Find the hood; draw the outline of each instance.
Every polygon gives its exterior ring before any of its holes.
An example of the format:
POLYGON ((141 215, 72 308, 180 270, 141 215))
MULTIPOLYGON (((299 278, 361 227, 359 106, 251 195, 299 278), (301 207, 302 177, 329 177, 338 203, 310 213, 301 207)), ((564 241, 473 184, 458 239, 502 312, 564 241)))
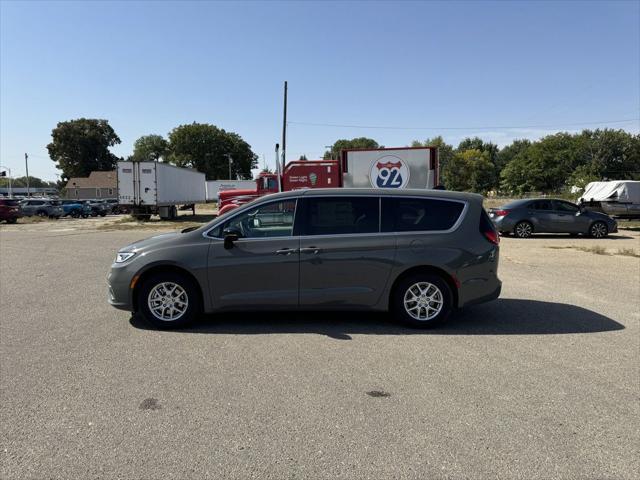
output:
POLYGON ((221 200, 230 198, 238 196, 249 195, 256 195, 258 190, 252 189, 230 189, 226 190, 220 191, 218 195, 221 200))
POLYGON ((587 209, 588 214, 590 218, 592 218, 607 221, 615 221, 610 216, 604 213, 587 209))
POLYGON ((137 241, 124 247, 123 247, 118 251, 123 252, 137 252, 146 248, 150 246, 156 246, 163 243, 168 242, 176 238, 181 235, 181 231, 175 231, 177 232, 172 232, 158 235, 137 241))

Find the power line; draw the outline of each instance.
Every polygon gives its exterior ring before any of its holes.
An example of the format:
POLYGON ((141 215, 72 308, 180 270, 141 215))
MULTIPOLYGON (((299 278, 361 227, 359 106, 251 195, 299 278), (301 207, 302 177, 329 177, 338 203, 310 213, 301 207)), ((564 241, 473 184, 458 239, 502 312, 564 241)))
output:
POLYGON ((287 123, 291 125, 296 125, 326 127, 353 128, 374 129, 403 130, 476 130, 499 129, 514 129, 537 128, 560 128, 564 127, 609 124, 618 123, 628 123, 636 121, 640 121, 640 117, 621 120, 609 120, 593 122, 584 122, 557 124, 535 125, 511 126, 483 126, 461 127, 452 127, 448 126, 442 127, 435 126, 427 127, 390 126, 357 125, 323 123, 306 122, 288 121, 287 123))

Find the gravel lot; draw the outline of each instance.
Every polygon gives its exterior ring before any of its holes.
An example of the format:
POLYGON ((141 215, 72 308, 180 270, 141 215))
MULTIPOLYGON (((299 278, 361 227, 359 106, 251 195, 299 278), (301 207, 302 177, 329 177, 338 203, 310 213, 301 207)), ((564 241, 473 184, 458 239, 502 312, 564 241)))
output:
POLYGON ((189 331, 157 332, 106 303, 106 273, 118 247, 152 234, 154 229, 98 230, 101 220, 75 220, 0 227, 0 378, 1 388, 0 475, 3 479, 42 478, 377 478, 638 478, 640 474, 639 374, 640 258, 615 254, 621 249, 640 251, 640 233, 624 231, 604 240, 550 236, 528 240, 502 239, 500 273, 504 286, 501 300, 469 309, 438 330, 414 331, 395 326, 384 314, 244 314, 208 316, 189 331), (604 247, 608 256, 566 247, 604 247))

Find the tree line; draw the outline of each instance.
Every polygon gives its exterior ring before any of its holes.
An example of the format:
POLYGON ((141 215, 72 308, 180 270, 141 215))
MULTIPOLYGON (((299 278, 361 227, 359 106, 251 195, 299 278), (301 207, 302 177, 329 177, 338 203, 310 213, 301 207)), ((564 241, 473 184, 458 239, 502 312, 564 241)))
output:
POLYGON ((72 177, 85 177, 95 170, 114 170, 118 160, 148 161, 164 161, 183 167, 193 168, 206 174, 207 179, 228 178, 230 163, 232 178, 251 179, 251 170, 257 166, 257 155, 253 153, 249 144, 243 140, 241 136, 209 124, 196 123, 181 125, 173 129, 166 138, 156 134, 145 135, 135 141, 133 152, 128 158, 117 157, 108 149, 122 142, 107 120, 82 118, 58 123, 52 131, 52 141, 47 146, 50 157, 62 172, 62 178, 64 182, 72 177))
MULTIPOLYGON (((420 141, 411 142, 411 146, 434 146, 439 148, 441 183, 449 190, 471 191, 485 194, 492 191, 508 194, 523 194, 527 192, 560 192, 574 186, 583 187, 590 181, 608 179, 640 179, 640 135, 613 129, 596 129, 575 133, 559 132, 534 141, 521 139, 501 148, 478 137, 466 138, 455 147, 439 136, 420 141)), ((257 167, 257 156, 246 141, 239 135, 210 124, 194 123, 177 126, 165 137, 155 134, 145 135, 135 141, 133 151, 127 159, 137 161, 147 160, 169 162, 178 166, 194 168, 206 174, 207 179, 228 178, 230 161, 232 178, 251 179, 251 170, 257 167)), ((47 147, 51 158, 62 172, 63 182, 72 177, 88 176, 91 171, 114 169, 119 158, 108 149, 122 142, 107 120, 82 118, 58 123, 52 132, 52 141, 47 147)), ((324 155, 324 159, 339 158, 340 150, 352 148, 380 148, 380 144, 371 138, 338 139, 324 155)))
MULTIPOLYGON (((520 195, 529 192, 562 192, 574 186, 582 188, 591 181, 606 180, 640 180, 640 135, 613 129, 596 129, 573 133, 561 132, 547 136, 535 141, 524 139, 516 140, 502 148, 491 142, 487 142, 477 137, 463 139, 456 148, 439 136, 411 143, 412 147, 429 146, 438 147, 441 173, 441 182, 447 189, 482 193, 495 192, 520 195)), ((340 139, 324 154, 324 158, 337 158, 341 149, 354 148, 377 148, 382 147, 374 139, 363 137, 350 140, 340 139)))

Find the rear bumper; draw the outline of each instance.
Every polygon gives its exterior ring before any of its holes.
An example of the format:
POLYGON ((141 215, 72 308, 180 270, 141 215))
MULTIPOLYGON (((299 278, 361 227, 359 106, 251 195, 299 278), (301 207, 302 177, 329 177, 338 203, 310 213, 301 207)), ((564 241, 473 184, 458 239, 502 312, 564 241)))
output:
POLYGON ((499 232, 509 232, 513 231, 514 226, 514 222, 506 216, 501 217, 497 217, 492 219, 493 222, 496 228, 499 232))
POLYGON ((474 299, 468 301, 461 307, 465 307, 479 304, 484 303, 495 300, 499 297, 501 293, 502 283, 500 280, 497 280, 497 285, 494 291, 490 292, 490 293, 474 299))

